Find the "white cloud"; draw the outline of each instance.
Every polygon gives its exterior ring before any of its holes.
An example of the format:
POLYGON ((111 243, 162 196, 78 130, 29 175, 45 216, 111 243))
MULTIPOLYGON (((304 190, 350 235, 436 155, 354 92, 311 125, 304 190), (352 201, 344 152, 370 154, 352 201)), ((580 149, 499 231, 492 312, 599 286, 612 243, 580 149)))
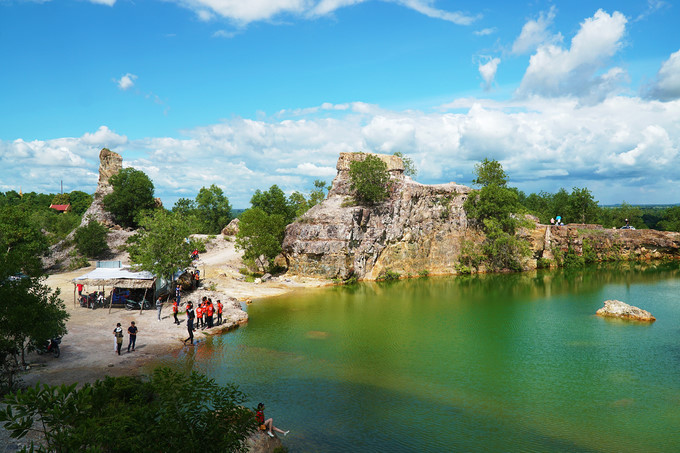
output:
POLYGON ((495 78, 498 66, 501 61, 499 58, 490 58, 485 64, 480 63, 478 67, 480 74, 484 80, 484 89, 488 91, 491 87, 495 78))
POLYGON ((133 86, 134 86, 135 81, 138 77, 136 75, 129 73, 124 74, 120 79, 114 80, 118 86, 120 90, 127 90, 133 86))
POLYGON ((490 35, 496 32, 497 30, 497 28, 493 27, 491 28, 486 28, 479 30, 474 31, 473 33, 478 36, 485 36, 490 35))
POLYGON ((658 72, 654 81, 650 86, 646 88, 646 93, 648 97, 655 98, 663 101, 667 101, 680 98, 680 50, 679 50, 670 55, 669 59, 663 62, 658 72))
POLYGON ((602 75, 598 74, 605 64, 622 46, 627 19, 618 11, 610 15, 599 9, 593 17, 585 20, 571 42, 571 47, 566 49, 554 44, 542 44, 530 59, 530 63, 519 88, 517 94, 521 96, 538 95, 552 97, 570 95, 579 97, 589 102, 595 102, 611 94, 620 81, 625 80, 625 72, 619 68, 612 68, 602 75))
POLYGON ((525 23, 520 34, 513 44, 512 49, 512 53, 517 55, 532 52, 540 45, 551 42, 561 41, 561 35, 551 35, 548 29, 552 24, 556 13, 556 9, 554 4, 548 12, 541 12, 538 19, 534 20, 530 20, 525 23))
POLYGON ((116 0, 88 0, 90 3, 106 5, 107 6, 114 6, 114 5, 116 2, 116 0))
POLYGON ((178 197, 194 197, 201 187, 216 184, 224 190, 234 207, 247 207, 253 192, 277 184, 287 193, 294 191, 309 192, 314 179, 332 180, 339 152, 368 151, 389 153, 401 151, 413 159, 419 170, 418 180, 425 183, 455 182, 470 184, 474 164, 486 157, 498 159, 509 174, 512 184, 528 192, 544 190, 554 192, 560 188, 589 187, 600 202, 677 202, 677 187, 680 182, 680 100, 664 102, 624 96, 609 96, 601 102, 585 105, 570 97, 517 99, 506 102, 482 99, 457 99, 440 112, 392 111, 368 104, 323 104, 312 113, 291 119, 277 116, 257 119, 235 118, 218 123, 183 131, 180 137, 150 137, 132 141, 105 126, 76 138, 59 138, 42 141, 0 141, 1 189, 46 192, 55 192, 63 178, 67 190, 82 190, 92 193, 96 187, 99 149, 106 146, 122 154, 125 164, 146 171, 154 182, 157 194, 169 208, 178 197))
MULTIPOLYGON (((299 17, 315 18, 329 15, 338 9, 355 5, 369 0, 251 0, 247 1, 241 0, 171 0, 183 7, 187 7, 195 12, 201 20, 207 21, 216 16, 232 20, 242 26, 254 21, 266 21, 287 14, 299 17)), ((427 16, 461 25, 469 25, 479 17, 460 12, 451 12, 432 7, 433 0, 384 0, 398 4, 427 16)))

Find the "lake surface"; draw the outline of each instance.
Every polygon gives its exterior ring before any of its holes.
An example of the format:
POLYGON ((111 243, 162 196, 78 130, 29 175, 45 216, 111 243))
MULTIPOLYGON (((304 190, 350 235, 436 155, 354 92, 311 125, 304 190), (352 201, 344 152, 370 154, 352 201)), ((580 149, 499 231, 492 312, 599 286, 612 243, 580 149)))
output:
POLYGON ((553 271, 519 274, 421 279, 310 290, 255 302, 247 308, 251 321, 239 330, 210 340, 200 348, 186 348, 179 358, 222 382, 235 382, 251 398, 249 405, 266 402, 265 415, 274 417, 275 426, 291 430, 284 443, 293 451, 344 452, 352 451, 387 452, 493 451, 652 452, 680 451, 680 271, 678 263, 651 265, 617 265, 577 272, 553 271), (606 299, 618 299, 649 311, 658 318, 653 325, 605 319, 593 315, 606 299))

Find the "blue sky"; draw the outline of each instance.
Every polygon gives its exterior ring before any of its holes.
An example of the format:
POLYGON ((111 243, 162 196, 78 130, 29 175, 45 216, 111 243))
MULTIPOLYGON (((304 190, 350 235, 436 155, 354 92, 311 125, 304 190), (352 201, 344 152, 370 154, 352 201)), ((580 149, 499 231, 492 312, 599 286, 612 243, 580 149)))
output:
POLYGON ((65 190, 95 191, 99 150, 105 146, 123 155, 124 164, 146 171, 167 208, 180 197, 194 197, 202 186, 219 185, 235 207, 247 207, 253 191, 277 184, 287 192, 311 190, 313 179, 333 180, 338 153, 345 151, 402 152, 414 159, 420 183, 456 182, 470 185, 474 164, 486 157, 500 160, 513 184, 528 193, 588 186, 600 203, 680 203, 680 10, 671 1, 545 1, 317 0, 177 0, 133 2, 122 0, 0 0, 0 190, 57 192, 63 179, 65 190))

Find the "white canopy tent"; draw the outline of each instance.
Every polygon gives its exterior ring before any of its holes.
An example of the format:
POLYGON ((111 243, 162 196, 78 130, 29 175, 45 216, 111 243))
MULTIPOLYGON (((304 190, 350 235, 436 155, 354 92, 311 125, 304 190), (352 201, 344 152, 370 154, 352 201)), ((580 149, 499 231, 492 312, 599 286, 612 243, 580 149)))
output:
MULTIPOLYGON (((76 304, 76 285, 81 284, 85 286, 103 287, 134 289, 145 289, 145 294, 149 289, 154 290, 156 283, 156 279, 150 272, 146 271, 135 272, 129 267, 122 267, 118 268, 97 268, 92 271, 73 279, 74 287, 74 307, 76 304)), ((109 311, 111 308, 111 301, 109 305, 109 311)))

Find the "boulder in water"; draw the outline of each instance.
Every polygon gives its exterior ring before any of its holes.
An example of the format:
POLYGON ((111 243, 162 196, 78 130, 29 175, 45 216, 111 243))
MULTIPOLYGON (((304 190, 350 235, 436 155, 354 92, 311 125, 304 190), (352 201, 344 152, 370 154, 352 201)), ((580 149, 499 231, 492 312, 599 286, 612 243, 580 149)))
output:
POLYGON ((604 302, 604 307, 596 311, 596 315, 604 317, 614 317, 618 318, 649 322, 654 322, 656 319, 651 313, 634 306, 629 305, 621 301, 615 300, 608 300, 604 302))

